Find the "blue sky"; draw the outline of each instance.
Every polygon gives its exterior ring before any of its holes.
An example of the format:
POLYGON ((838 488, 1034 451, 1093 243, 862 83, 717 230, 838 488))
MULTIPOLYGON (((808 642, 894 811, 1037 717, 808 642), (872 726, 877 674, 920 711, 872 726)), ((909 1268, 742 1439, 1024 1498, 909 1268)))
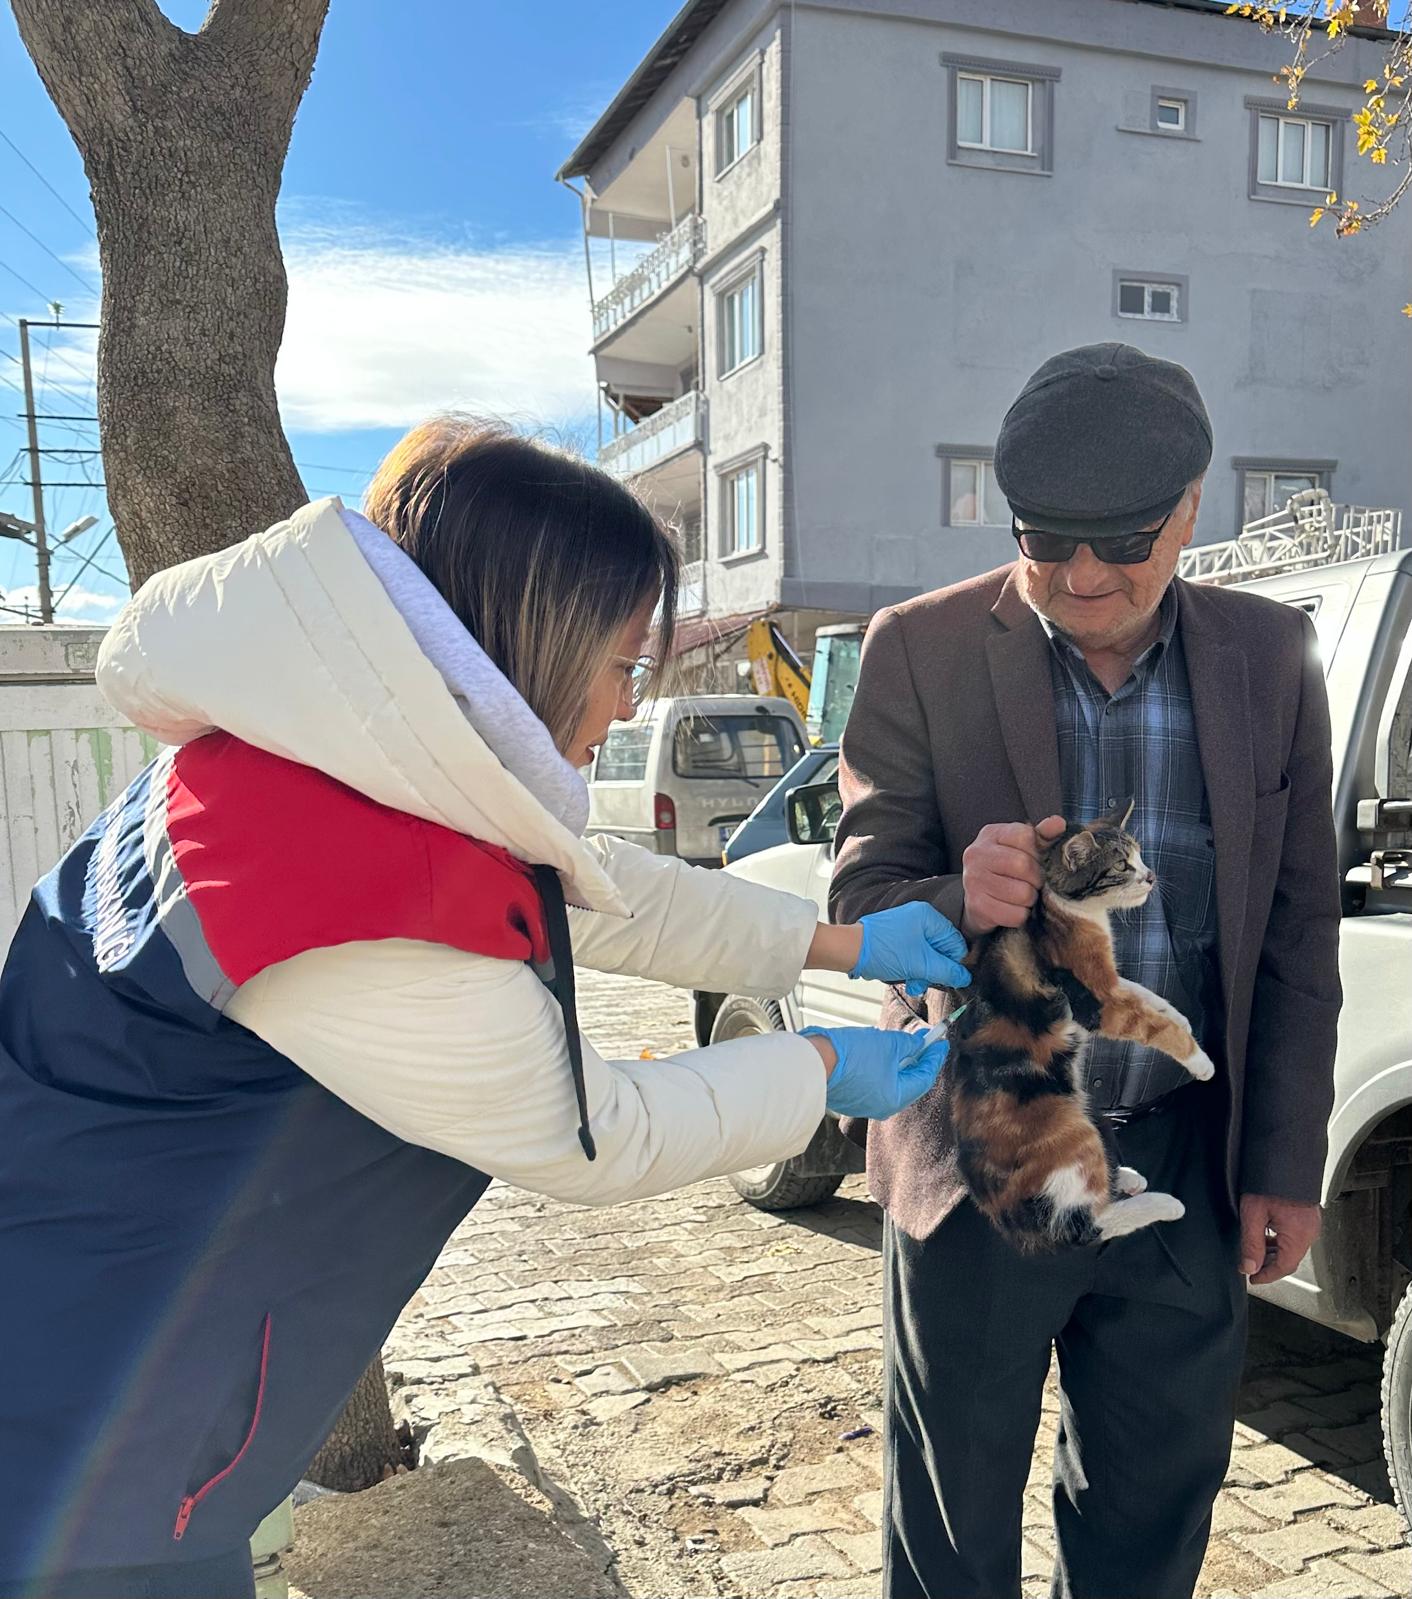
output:
MULTIPOLYGON (((290 310, 278 379, 287 428, 310 494, 339 492, 356 501, 369 470, 404 428, 426 412, 455 404, 593 437, 589 319, 576 200, 552 179, 555 170, 678 9, 678 0, 636 0, 608 10, 566 0, 539 0, 532 6, 489 0, 424 0, 398 7, 381 0, 332 0, 314 77, 297 120, 284 180, 281 225, 291 282, 290 310)), ((0 12, 0 434, 0 509, 30 519, 22 430, 15 317, 45 318, 49 299, 61 300, 66 320, 95 318, 96 251, 83 166, 3 7, 0 12)), ((104 621, 125 589, 121 560, 100 490, 58 487, 46 494, 47 523, 57 532, 87 513, 101 520, 58 554, 55 592, 74 581, 61 617, 104 621)), ((43 334, 34 345, 41 411, 93 415, 91 334, 43 334)), ((32 552, 0 540, 0 590, 11 605, 33 595, 32 552)), ((40 443, 50 448, 93 449, 97 429, 80 423, 47 426, 40 443)), ((47 456, 46 477, 102 479, 97 456, 47 456)), ((167 0, 162 9, 181 27, 199 27, 205 1, 167 0)))

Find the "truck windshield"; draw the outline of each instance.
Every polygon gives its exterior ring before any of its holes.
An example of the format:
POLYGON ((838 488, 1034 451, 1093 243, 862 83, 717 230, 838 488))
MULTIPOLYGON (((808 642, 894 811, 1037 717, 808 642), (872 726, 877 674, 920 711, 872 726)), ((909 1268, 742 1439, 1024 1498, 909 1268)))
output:
POLYGON ((673 768, 676 775, 690 779, 779 779, 803 754, 803 744, 793 723, 782 716, 728 714, 713 716, 688 716, 679 721, 674 734, 673 768))
POLYGON ((863 635, 860 631, 821 636, 817 639, 812 671, 807 723, 810 738, 819 743, 834 743, 839 740, 845 726, 857 685, 863 635))

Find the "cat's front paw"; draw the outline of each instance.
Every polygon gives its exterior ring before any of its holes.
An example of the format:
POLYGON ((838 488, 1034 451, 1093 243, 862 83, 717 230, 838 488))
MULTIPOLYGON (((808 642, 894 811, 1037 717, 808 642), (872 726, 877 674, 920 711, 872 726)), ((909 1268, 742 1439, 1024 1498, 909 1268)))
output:
POLYGON ((1197 1046, 1191 1055, 1180 1062, 1194 1080, 1209 1081, 1215 1074, 1215 1067, 1213 1062, 1203 1049, 1197 1046))
POLYGON ((1189 1031, 1187 1019, 1177 1008, 1164 998, 1145 986, 1128 979, 1119 979, 1119 988, 1140 1001, 1157 1014, 1189 1031))

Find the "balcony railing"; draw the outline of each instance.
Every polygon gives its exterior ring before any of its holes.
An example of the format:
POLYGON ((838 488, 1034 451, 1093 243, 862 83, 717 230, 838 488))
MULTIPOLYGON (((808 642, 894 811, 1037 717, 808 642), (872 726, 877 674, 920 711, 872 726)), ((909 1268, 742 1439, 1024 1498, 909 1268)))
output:
POLYGON ((615 284, 612 290, 594 305, 593 318, 595 343, 618 327, 669 286, 699 260, 705 249, 705 227, 703 218, 694 214, 687 217, 663 237, 653 250, 615 284))
POLYGON ((626 477, 636 476, 670 455, 703 442, 704 430, 705 398, 699 391, 691 391, 661 408, 630 431, 605 443, 599 451, 598 464, 615 475, 626 477))
POLYGON ((706 602, 706 573, 704 561, 699 561, 683 565, 681 569, 678 591, 678 613, 682 615, 695 615, 704 611, 706 602))
POLYGON ((1244 525, 1240 536, 1230 541, 1189 547, 1179 558, 1178 573, 1188 580, 1221 585, 1383 554, 1403 548, 1402 511, 1334 504, 1325 489, 1302 490, 1291 497, 1283 511, 1244 525))

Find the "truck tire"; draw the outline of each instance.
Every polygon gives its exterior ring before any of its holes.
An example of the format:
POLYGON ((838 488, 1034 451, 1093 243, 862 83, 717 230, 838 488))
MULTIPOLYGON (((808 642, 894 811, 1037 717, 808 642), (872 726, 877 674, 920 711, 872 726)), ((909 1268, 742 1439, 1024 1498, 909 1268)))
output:
MULTIPOLYGON (((776 1211, 812 1207, 831 1197, 842 1181, 843 1173, 814 1173, 801 1170, 802 1156, 733 1173, 728 1179, 739 1195, 759 1210, 776 1211)), ((713 1022, 710 1040, 713 1044, 750 1036, 787 1031, 778 1003, 741 996, 729 996, 720 1007, 713 1022)))
POLYGON ((1390 1481, 1398 1508, 1412 1533, 1412 1287, 1408 1287, 1402 1299, 1388 1335, 1382 1385, 1382 1416, 1384 1445, 1390 1481))

